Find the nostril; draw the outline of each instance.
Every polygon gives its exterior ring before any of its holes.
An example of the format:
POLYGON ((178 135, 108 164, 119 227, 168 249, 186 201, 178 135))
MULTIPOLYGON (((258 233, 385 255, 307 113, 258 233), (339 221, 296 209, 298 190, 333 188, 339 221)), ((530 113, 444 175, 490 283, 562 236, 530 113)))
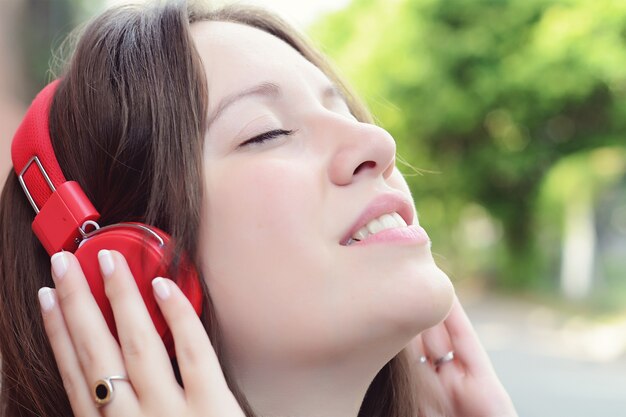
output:
POLYGON ((372 161, 366 161, 362 163, 355 169, 353 175, 357 175, 361 170, 369 168, 373 168, 376 166, 376 162, 372 161))

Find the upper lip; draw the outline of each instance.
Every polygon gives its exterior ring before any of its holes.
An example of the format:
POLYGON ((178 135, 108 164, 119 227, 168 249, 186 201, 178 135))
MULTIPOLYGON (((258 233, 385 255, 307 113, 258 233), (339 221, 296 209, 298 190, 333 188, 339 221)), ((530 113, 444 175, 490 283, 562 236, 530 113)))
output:
POLYGON ((387 193, 378 196, 370 202, 344 236, 340 243, 345 246, 354 234, 372 220, 386 214, 397 212, 408 225, 412 225, 414 216, 413 205, 403 194, 393 193, 387 193))

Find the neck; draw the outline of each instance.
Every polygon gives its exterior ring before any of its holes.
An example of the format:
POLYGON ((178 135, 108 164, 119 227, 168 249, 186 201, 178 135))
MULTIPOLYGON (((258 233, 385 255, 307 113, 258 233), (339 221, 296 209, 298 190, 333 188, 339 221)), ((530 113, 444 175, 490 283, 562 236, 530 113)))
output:
POLYGON ((368 388, 378 372, 386 362, 379 363, 380 366, 371 366, 371 358, 358 360, 353 356, 349 362, 331 366, 316 365, 295 367, 286 365, 281 367, 274 365, 265 367, 247 375, 238 375, 237 379, 239 386, 257 415, 264 417, 357 417, 368 388))

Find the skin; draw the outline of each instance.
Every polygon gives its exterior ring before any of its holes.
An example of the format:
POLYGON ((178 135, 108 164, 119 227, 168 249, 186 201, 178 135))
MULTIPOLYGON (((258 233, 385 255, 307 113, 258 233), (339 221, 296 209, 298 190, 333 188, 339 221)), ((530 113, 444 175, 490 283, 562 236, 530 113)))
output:
MULTIPOLYGON (((410 198, 408 186, 395 166, 394 139, 381 128, 355 121, 341 97, 323 93, 330 83, 323 73, 281 40, 256 29, 233 23, 203 22, 192 25, 192 35, 205 66, 210 93, 209 112, 212 116, 222 99, 264 81, 277 84, 281 96, 252 95, 231 104, 211 123, 206 136, 204 155, 206 188, 200 246, 203 256, 202 268, 223 332, 225 352, 235 377, 254 409, 262 416, 356 416, 370 382, 382 366, 408 344, 416 371, 429 373, 436 394, 454 416, 502 416, 516 415, 454 294, 450 281, 435 265, 428 244, 389 242, 358 246, 342 246, 339 241, 369 203, 381 193, 392 192, 410 198), (245 144, 251 137, 276 128, 296 131, 261 143, 245 144), (454 349, 458 359, 438 367, 419 361, 423 354, 436 358, 454 349)), ((100 411, 109 416, 238 416, 243 415, 227 386, 211 345, 197 317, 172 281, 155 279, 155 296, 173 333, 185 390, 177 385, 164 348, 152 326, 122 255, 114 251, 104 251, 99 257, 108 296, 117 319, 120 346, 110 334, 92 298, 75 257, 68 253, 55 254, 52 261, 56 289, 42 288, 40 296, 44 321, 75 416, 100 416, 91 399, 90 385, 104 375, 124 374, 131 382, 115 381, 116 399, 100 411)))
POLYGON ((327 77, 286 43, 265 32, 244 25, 221 22, 202 22, 192 26, 192 35, 205 66, 209 89, 209 114, 213 113, 223 98, 263 82, 274 82, 282 89, 281 97, 252 95, 233 103, 210 125, 205 142, 206 200, 200 246, 204 259, 203 268, 224 333, 224 346, 237 378, 252 404, 264 415, 307 415, 317 409, 323 416, 356 415, 367 387, 380 368, 419 332, 443 320, 451 307, 453 292, 449 279, 436 267, 427 244, 381 244, 348 247, 339 244, 344 234, 375 197, 385 192, 397 192, 410 199, 409 187, 395 166, 395 142, 382 128, 354 120, 341 96, 324 97, 322 91, 331 84, 327 77), (298 132, 259 144, 240 146, 247 139, 271 129, 292 129, 298 132))

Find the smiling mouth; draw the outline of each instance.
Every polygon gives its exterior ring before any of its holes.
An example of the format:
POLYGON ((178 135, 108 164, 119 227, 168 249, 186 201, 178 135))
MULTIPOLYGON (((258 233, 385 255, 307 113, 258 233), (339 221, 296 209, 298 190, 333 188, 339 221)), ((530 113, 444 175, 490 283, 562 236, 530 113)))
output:
POLYGON ((370 221, 364 226, 357 230, 344 244, 345 246, 349 246, 353 244, 364 240, 373 235, 385 230, 407 227, 407 224, 400 214, 396 212, 390 212, 382 215, 370 221))

